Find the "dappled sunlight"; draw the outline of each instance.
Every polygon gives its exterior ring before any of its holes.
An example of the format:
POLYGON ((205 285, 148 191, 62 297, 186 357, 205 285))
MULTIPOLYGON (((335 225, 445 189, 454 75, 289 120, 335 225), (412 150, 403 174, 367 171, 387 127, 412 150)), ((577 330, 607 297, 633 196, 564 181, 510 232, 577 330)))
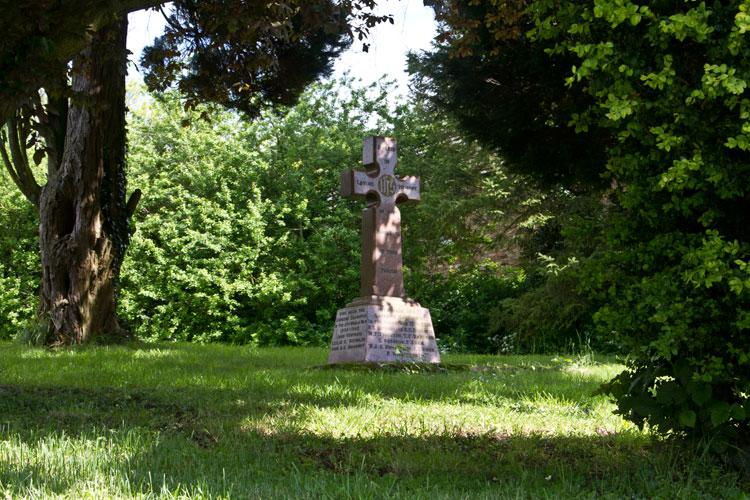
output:
MULTIPOLYGON (((324 383, 303 382, 290 386, 283 404, 279 403, 269 412, 244 422, 247 430, 265 428, 272 432, 298 431, 337 438, 388 435, 411 436, 439 435, 447 433, 472 434, 484 432, 500 432, 512 435, 523 435, 540 432, 549 435, 597 435, 597 429, 605 428, 612 432, 622 432, 628 428, 624 421, 612 413, 614 406, 603 396, 589 397, 595 386, 589 386, 588 393, 580 391, 574 399, 565 393, 574 392, 562 382, 567 378, 563 372, 556 372, 558 394, 554 382, 546 385, 539 383, 520 389, 512 373, 502 377, 468 374, 453 379, 449 389, 436 395, 429 384, 417 388, 395 381, 384 382, 382 391, 368 391, 354 379, 341 381, 338 374, 335 380, 324 383), (279 411, 283 407, 294 410, 279 411)), ((443 383, 439 375, 432 378, 443 383)))
POLYGON ((441 435, 446 433, 471 434, 486 432, 498 432, 516 436, 537 433, 554 436, 595 436, 604 429, 615 434, 633 428, 613 413, 614 406, 603 396, 592 397, 593 392, 606 378, 602 376, 603 367, 571 367, 563 365, 558 369, 521 369, 449 375, 410 376, 398 373, 394 375, 337 373, 333 381, 308 381, 291 386, 287 395, 307 402, 297 406, 295 411, 262 416, 262 424, 279 432, 288 432, 290 428, 307 433, 338 438, 389 435, 410 436, 441 435), (339 404, 328 404, 333 399, 339 404))
POLYGON ((143 433, 132 430, 102 434, 94 430, 89 433, 73 436, 67 435, 63 432, 41 435, 35 440, 24 439, 21 434, 10 432, 0 432, 0 464, 6 477, 16 477, 18 484, 24 482, 34 486, 45 485, 46 489, 58 494, 77 491, 81 494, 87 490, 92 493, 88 496, 84 494, 78 497, 100 498, 104 495, 117 496, 128 490, 128 473, 131 469, 130 464, 136 461, 138 454, 157 446, 143 433))
POLYGON ((495 406, 473 404, 466 402, 462 404, 420 403, 411 403, 392 400, 383 400, 363 405, 340 407, 318 407, 307 405, 301 406, 293 416, 283 415, 265 421, 269 426, 287 429, 292 426, 305 432, 339 438, 344 437, 389 435, 410 436, 441 435, 446 433, 471 434, 490 432, 499 432, 511 435, 525 435, 536 433, 559 436, 597 436, 597 429, 605 428, 613 432, 623 432, 630 427, 620 418, 612 414, 612 404, 584 405, 547 396, 534 399, 502 400, 495 406))
MULTIPOLYGON (((372 372, 312 369, 324 350, 229 349, 224 346, 190 346, 177 344, 145 349, 89 348, 76 354, 31 350, 32 357, 13 356, 26 350, 13 347, 3 354, 0 385, 0 492, 10 487, 11 497, 56 495, 67 499, 88 491, 93 498, 158 498, 289 497, 289 477, 300 483, 293 490, 334 492, 344 479, 355 481, 368 491, 381 491, 388 498, 391 485, 413 483, 404 491, 425 491, 425 497, 460 497, 459 491, 471 491, 489 497, 517 479, 547 487, 548 478, 574 476, 628 492, 632 475, 654 476, 652 464, 666 461, 648 448, 653 436, 622 421, 604 396, 591 396, 609 366, 577 367, 531 358, 517 358, 515 367, 507 359, 485 360, 503 368, 481 371, 422 372, 405 369, 372 372)), ((668 481, 676 480, 667 461, 668 481)))
POLYGON ((47 358, 49 355, 47 350, 40 348, 28 348, 18 353, 17 356, 22 359, 38 359, 47 358))
POLYGON ((332 400, 344 402, 357 405, 368 404, 376 400, 377 397, 364 389, 353 384, 342 384, 337 380, 330 383, 321 383, 317 384, 307 382, 294 385, 289 388, 289 394, 292 398, 297 397, 307 400, 332 401, 332 400))
POLYGON ((132 358, 135 359, 141 359, 148 360, 168 358, 174 359, 177 358, 184 357, 184 352, 172 349, 156 348, 149 349, 138 349, 133 351, 132 358))

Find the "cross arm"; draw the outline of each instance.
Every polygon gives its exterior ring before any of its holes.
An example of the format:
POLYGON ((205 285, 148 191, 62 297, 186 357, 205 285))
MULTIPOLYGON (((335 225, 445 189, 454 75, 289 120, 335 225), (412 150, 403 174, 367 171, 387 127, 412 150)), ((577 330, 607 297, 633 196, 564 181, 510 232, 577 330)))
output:
POLYGON ((376 179, 368 175, 366 172, 354 169, 349 169, 341 172, 341 193, 343 198, 350 199, 364 198, 369 191, 377 191, 377 184, 376 179))
POLYGON ((399 203, 414 204, 421 202, 421 198, 420 187, 421 189, 420 178, 417 176, 405 176, 400 178, 396 178, 396 183, 397 187, 395 196, 399 203))

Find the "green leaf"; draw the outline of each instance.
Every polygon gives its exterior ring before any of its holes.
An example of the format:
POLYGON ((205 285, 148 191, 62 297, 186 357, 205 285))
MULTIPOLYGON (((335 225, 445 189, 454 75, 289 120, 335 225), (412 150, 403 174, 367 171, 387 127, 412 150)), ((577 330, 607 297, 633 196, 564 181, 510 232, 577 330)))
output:
POLYGON ((702 406, 711 398, 712 393, 712 389, 710 385, 706 383, 698 383, 693 385, 691 392, 691 398, 697 405, 702 406))
POLYGON ((730 418, 737 420, 744 420, 746 416, 745 409, 740 404, 736 403, 731 406, 730 411, 730 418))
POLYGON ((726 402, 720 402, 711 406, 710 413, 711 417, 711 421, 714 426, 718 426, 728 420, 730 413, 730 405, 726 402))
POLYGON ((691 428, 695 426, 696 420, 696 413, 692 410, 682 410, 679 415, 678 418, 679 423, 684 427, 689 427, 691 428))
POLYGON ((43 149, 38 149, 34 152, 33 157, 33 159, 36 165, 39 165, 44 158, 46 154, 45 150, 43 149))
POLYGON ((674 366, 674 371, 675 375, 683 384, 687 385, 692 379, 693 369, 689 362, 685 360, 678 360, 674 366))
POLYGON ((671 403, 676 400, 680 392, 684 392, 684 387, 680 386, 674 381, 670 381, 660 385, 657 390, 656 397, 657 402, 662 405, 671 403))

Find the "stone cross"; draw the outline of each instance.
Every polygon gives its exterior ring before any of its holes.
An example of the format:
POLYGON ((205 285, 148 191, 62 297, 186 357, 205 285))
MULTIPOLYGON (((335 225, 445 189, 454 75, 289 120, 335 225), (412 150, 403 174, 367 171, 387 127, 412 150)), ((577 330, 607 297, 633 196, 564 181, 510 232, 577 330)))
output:
POLYGON ((361 282, 361 296, 382 296, 405 297, 403 274, 400 212, 396 204, 405 203, 418 203, 420 199, 420 178, 415 176, 395 177, 394 170, 397 165, 397 148, 396 139, 372 136, 364 139, 363 162, 366 171, 351 169, 341 172, 341 185, 342 197, 346 199, 365 198, 368 206, 363 211, 361 282))
POLYGON ((420 202, 420 181, 418 177, 395 177, 394 170, 397 166, 397 148, 395 138, 369 137, 364 140, 363 157, 365 171, 350 169, 341 173, 342 196, 347 199, 363 198, 368 202, 363 214, 363 227, 361 296, 353 300, 337 312, 328 363, 388 362, 441 362, 429 310, 404 294, 400 215, 397 204, 420 202))

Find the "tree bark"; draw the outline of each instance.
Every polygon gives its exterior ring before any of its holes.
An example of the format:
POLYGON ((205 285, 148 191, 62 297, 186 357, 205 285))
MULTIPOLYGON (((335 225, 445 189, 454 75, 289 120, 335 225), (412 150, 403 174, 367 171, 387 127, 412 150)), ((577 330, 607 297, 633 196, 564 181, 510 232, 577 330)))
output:
POLYGON ((4 34, 0 48, 0 124, 5 123, 41 88, 45 87, 66 76, 67 63, 91 42, 91 31, 98 31, 115 14, 125 16, 130 12, 162 5, 164 0, 64 0, 53 2, 45 0, 25 0, 20 2, 6 2, 0 10, 0 33, 4 34))
POLYGON ((59 166, 50 166, 47 183, 41 191, 39 208, 42 275, 39 314, 48 325, 47 344, 69 344, 84 343, 103 333, 118 335, 123 333, 116 318, 116 285, 119 269, 128 241, 129 212, 125 197, 125 86, 127 18, 123 15, 120 19, 102 27, 93 36, 91 44, 74 62, 72 89, 76 96, 68 112, 64 151, 59 166))

